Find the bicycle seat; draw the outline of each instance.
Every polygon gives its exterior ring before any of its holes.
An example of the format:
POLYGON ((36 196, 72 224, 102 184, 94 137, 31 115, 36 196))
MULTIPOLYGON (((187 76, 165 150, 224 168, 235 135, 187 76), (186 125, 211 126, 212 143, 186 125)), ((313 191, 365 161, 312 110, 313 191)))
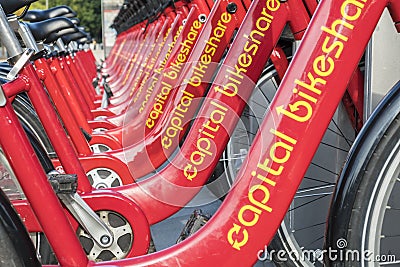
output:
POLYGON ((77 27, 70 27, 72 28, 67 28, 60 31, 51 33, 46 39, 45 42, 46 44, 50 44, 56 41, 63 36, 66 35, 78 32, 79 31, 77 27))
POLYGON ((78 18, 74 17, 69 19, 76 25, 79 25, 80 24, 80 20, 78 18))
POLYGON ((78 44, 91 43, 91 39, 87 37, 82 37, 82 38, 75 40, 78 44))
POLYGON ((71 41, 75 41, 85 37, 87 37, 87 33, 84 32, 79 30, 78 32, 73 33, 66 35, 65 35, 61 37, 64 43, 67 44, 71 42, 71 41))
POLYGON ((70 7, 65 5, 61 5, 61 6, 54 7, 46 10, 32 10, 28 11, 26 15, 24 16, 24 20, 31 22, 37 22, 45 20, 52 18, 61 17, 65 17, 69 18, 76 17, 77 13, 70 8, 70 7))
POLYGON ((39 22, 27 23, 26 23, 31 31, 36 41, 42 41, 46 39, 51 33, 60 31, 61 30, 68 28, 73 28, 74 26, 73 22, 70 20, 66 18, 61 17, 59 18, 54 18, 39 22))
POLYGON ((12 0, 14 1, 6 0, 0 0, 0 3, 5 13, 6 14, 10 14, 16 11, 21 8, 26 6, 34 2, 39 1, 37 0, 12 0))
POLYGON ((8 62, 0 62, 0 76, 2 77, 6 77, 7 75, 10 71, 12 67, 13 66, 10 66, 8 62))

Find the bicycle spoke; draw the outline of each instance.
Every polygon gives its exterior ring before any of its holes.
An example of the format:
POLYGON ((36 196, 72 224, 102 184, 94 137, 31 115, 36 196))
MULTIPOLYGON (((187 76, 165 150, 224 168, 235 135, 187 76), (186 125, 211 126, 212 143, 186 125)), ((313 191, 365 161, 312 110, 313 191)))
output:
POLYGON ((386 209, 389 210, 400 211, 400 208, 394 208, 390 206, 387 206, 386 209))
POLYGON ((311 165, 315 166, 328 172, 335 175, 336 176, 339 174, 337 173, 332 171, 322 166, 321 165, 314 162, 312 162, 311 165))
POLYGON ((324 195, 328 195, 332 194, 332 190, 328 192, 324 192, 309 194, 302 195, 303 193, 307 193, 314 192, 320 190, 328 189, 333 189, 335 185, 328 185, 328 186, 310 187, 306 189, 300 189, 296 192, 295 199, 298 198, 312 197, 317 196, 324 195))
POLYGON ((322 186, 318 186, 302 188, 297 191, 297 193, 301 193, 313 191, 321 189, 321 190, 324 189, 328 188, 332 188, 336 185, 333 183, 328 184, 330 185, 322 186))
POLYGON ((325 142, 321 141, 321 145, 322 144, 329 147, 335 148, 337 150, 342 151, 347 153, 350 151, 340 148, 339 146, 335 146, 331 144, 329 144, 325 142))
POLYGON ((332 184, 332 183, 325 181, 315 178, 310 178, 312 177, 305 176, 304 179, 310 180, 326 184, 332 184))
POLYGON ((319 237, 315 239, 309 243, 305 245, 305 247, 309 247, 319 241, 323 239, 324 237, 325 236, 320 236, 322 237, 319 237))
POLYGON ((400 236, 400 234, 396 235, 381 235, 381 238, 399 238, 400 236))
POLYGON ((318 200, 327 196, 329 195, 324 195, 322 196, 321 196, 313 200, 311 200, 307 202, 295 207, 288 210, 288 211, 292 211, 305 206, 318 200))
POLYGON ((352 146, 353 142, 351 139, 349 139, 343 135, 336 131, 330 128, 328 128, 327 131, 329 131, 344 139, 346 142, 349 148, 352 146))
POLYGON ((317 226, 325 225, 325 222, 319 222, 321 223, 317 223, 312 225, 306 226, 308 227, 298 228, 296 230, 296 232, 309 229, 317 226))
MULTIPOLYGON (((260 107, 264 109, 268 109, 269 107, 269 105, 264 105, 255 101, 253 101, 251 102, 256 104, 260 107)), ((268 99, 267 100, 268 100, 268 103, 272 102, 268 99)))
MULTIPOLYGON (((349 147, 350 148, 352 144, 351 144, 350 140, 347 139, 344 134, 341 130, 340 128, 335 121, 335 120, 332 119, 332 121, 335 126, 340 133, 340 136, 344 138, 347 143, 349 147)), ((330 129, 329 126, 328 129, 330 129)))
POLYGON ((245 113, 245 111, 242 115, 250 117, 255 118, 261 121, 263 118, 264 117, 259 117, 251 113, 245 113))

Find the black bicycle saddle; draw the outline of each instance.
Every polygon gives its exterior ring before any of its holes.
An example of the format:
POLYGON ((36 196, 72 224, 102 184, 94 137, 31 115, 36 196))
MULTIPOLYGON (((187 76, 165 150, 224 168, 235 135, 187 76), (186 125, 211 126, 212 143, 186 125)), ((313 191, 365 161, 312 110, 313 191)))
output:
POLYGON ((61 17, 59 18, 54 18, 39 22, 30 23, 26 23, 29 28, 31 31, 36 41, 42 41, 46 39, 51 33, 60 31, 67 28, 74 28, 74 23, 70 20, 67 18, 61 17))
POLYGON ((37 22, 45 20, 52 18, 61 17, 65 17, 70 18, 74 17, 78 14, 70 8, 71 7, 65 5, 61 5, 61 6, 54 7, 46 10, 32 10, 28 11, 24 17, 24 20, 27 21, 33 22, 37 22))
POLYGON ((79 26, 80 24, 80 20, 76 17, 74 17, 72 18, 69 19, 76 25, 79 26))
POLYGON ((87 37, 83 37, 79 39, 74 40, 79 44, 82 44, 89 43, 93 40, 92 39, 87 37))
POLYGON ((6 14, 10 14, 34 2, 39 1, 37 0, 0 0, 0 3, 5 13, 6 14))
POLYGON ((60 31, 51 33, 46 39, 45 42, 46 44, 50 44, 56 41, 63 36, 74 33, 78 32, 80 30, 76 27, 70 27, 72 28, 67 28, 60 31))
POLYGON ((71 41, 75 41, 85 37, 87 37, 87 33, 86 33, 82 31, 78 31, 78 32, 73 33, 66 35, 65 35, 61 37, 64 43, 67 44, 71 42, 71 41))

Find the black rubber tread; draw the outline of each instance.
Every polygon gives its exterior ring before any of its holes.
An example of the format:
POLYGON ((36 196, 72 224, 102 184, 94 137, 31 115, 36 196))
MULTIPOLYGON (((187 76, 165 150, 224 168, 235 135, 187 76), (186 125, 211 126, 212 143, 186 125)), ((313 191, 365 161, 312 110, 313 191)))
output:
POLYGON ((24 266, 29 267, 41 266, 37 258, 34 246, 23 224, 2 190, 0 190, 0 267, 24 266))
POLYGON ((33 133, 43 146, 49 155, 54 155, 54 150, 41 123, 41 122, 32 106, 26 96, 18 95, 15 99, 12 104, 15 111, 20 121, 20 122, 24 122, 25 126, 33 133))
MULTIPOLYGON (((367 209, 367 204, 379 173, 383 166, 394 145, 400 139, 400 84, 398 82, 376 109, 360 133, 354 144, 340 177, 333 196, 328 219, 325 244, 326 248, 338 249, 336 242, 341 238, 347 240, 349 250, 350 249, 357 247, 361 239, 361 230, 367 209)), ((356 262, 333 262, 325 257, 325 266, 356 266, 356 262)))

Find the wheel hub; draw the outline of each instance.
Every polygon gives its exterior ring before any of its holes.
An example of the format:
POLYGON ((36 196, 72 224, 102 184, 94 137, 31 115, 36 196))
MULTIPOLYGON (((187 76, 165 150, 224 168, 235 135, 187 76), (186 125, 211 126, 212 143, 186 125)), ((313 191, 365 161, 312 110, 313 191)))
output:
POLYGON ((95 213, 97 213, 102 221, 108 226, 114 237, 114 241, 109 247, 105 248, 102 247, 98 244, 80 227, 77 232, 78 237, 89 259, 95 261, 101 261, 116 260, 125 258, 131 250, 134 238, 133 231, 127 220, 117 213, 110 211, 100 211, 95 213))
POLYGON ((92 186, 97 189, 102 189, 120 186, 123 185, 122 180, 118 174, 114 171, 108 168, 96 168, 92 170, 90 170, 87 174, 87 176, 92 186))

